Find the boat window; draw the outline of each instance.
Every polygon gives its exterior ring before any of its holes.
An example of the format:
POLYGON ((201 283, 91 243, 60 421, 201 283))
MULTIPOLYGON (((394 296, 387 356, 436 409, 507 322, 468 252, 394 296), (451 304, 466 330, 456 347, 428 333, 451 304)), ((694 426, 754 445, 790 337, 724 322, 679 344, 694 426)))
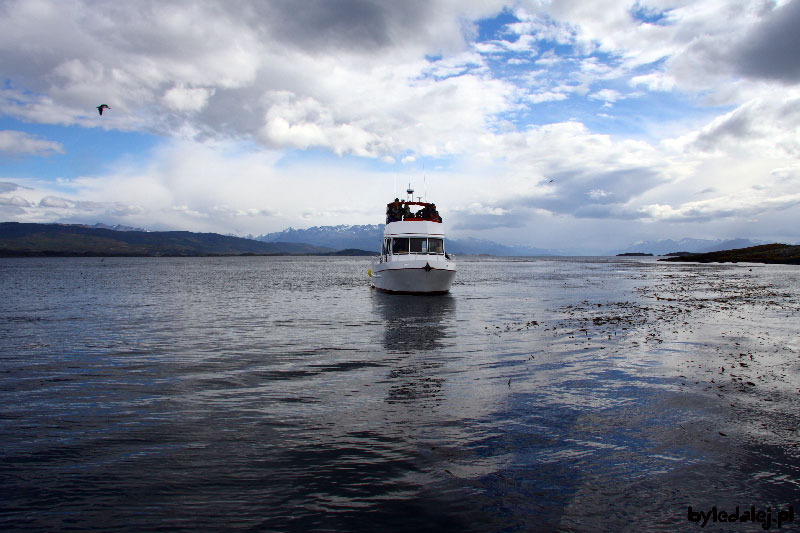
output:
POLYGON ((410 252, 415 253, 427 253, 427 238, 410 238, 410 252))
POLYGON ((392 241, 392 254, 403 254, 408 253, 409 249, 409 238, 393 238, 392 241))
POLYGON ((444 252, 444 248, 443 239, 437 238, 429 238, 428 241, 428 250, 430 253, 443 254, 444 252))

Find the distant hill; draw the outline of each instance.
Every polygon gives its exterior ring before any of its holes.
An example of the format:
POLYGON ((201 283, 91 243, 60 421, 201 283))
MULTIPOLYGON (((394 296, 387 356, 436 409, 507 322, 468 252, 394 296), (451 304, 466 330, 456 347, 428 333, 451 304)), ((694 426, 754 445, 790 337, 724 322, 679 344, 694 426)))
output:
POLYGON ((370 251, 358 249, 354 249, 350 248, 352 249, 347 249, 330 252, 318 255, 333 256, 374 256, 378 254, 377 252, 370 251))
POLYGON ((768 244, 758 246, 697 254, 683 254, 678 256, 661 259, 659 261, 682 262, 699 262, 703 263, 714 262, 745 262, 775 264, 800 264, 800 246, 783 244, 768 244))
POLYGON ((745 248, 765 244, 767 244, 763 241, 753 240, 740 238, 728 240, 716 240, 685 238, 677 241, 670 239, 655 241, 650 241, 638 242, 616 253, 650 253, 656 255, 665 255, 679 252, 704 253, 725 250, 745 248))
MULTIPOLYGON (((264 242, 299 242, 339 249, 354 248, 379 253, 384 230, 384 224, 374 225, 355 225, 317 226, 306 229, 298 229, 290 228, 284 231, 267 234, 252 238, 264 242)), ((467 254, 471 255, 486 254, 501 256, 522 256, 557 255, 554 251, 530 247, 516 246, 509 246, 490 241, 471 238, 461 239, 454 239, 447 237, 446 242, 446 250, 454 254, 467 254)))
POLYGON ((95 228, 82 225, 42 224, 8 222, 0 224, 0 256, 197 256, 220 255, 250 255, 321 254, 336 251, 330 248, 303 244, 285 243, 266 243, 238 237, 225 236, 213 233, 196 233, 185 231, 160 232, 124 231, 102 228, 95 228))

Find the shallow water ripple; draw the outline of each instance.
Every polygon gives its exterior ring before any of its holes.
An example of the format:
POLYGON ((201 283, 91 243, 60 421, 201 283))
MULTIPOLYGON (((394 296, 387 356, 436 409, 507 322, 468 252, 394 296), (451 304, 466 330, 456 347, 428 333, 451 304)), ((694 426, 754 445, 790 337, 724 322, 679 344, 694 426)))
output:
POLYGON ((0 259, 0 529, 41 531, 68 529, 135 531, 227 529, 397 531, 428 529, 471 531, 697 530, 687 519, 687 508, 800 507, 800 341, 800 269, 782 266, 665 264, 649 260, 602 258, 463 259, 451 294, 443 297, 388 296, 370 290, 366 282, 367 258, 251 258, 75 259, 0 259))

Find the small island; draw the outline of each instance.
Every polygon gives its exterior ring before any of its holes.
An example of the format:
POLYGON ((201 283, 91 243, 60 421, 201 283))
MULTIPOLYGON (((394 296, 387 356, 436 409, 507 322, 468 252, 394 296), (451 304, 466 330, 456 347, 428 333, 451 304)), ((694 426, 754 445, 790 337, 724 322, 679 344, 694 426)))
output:
POLYGON ((652 253, 632 252, 629 252, 625 253, 621 253, 615 255, 618 257, 652 257, 653 255, 652 253))

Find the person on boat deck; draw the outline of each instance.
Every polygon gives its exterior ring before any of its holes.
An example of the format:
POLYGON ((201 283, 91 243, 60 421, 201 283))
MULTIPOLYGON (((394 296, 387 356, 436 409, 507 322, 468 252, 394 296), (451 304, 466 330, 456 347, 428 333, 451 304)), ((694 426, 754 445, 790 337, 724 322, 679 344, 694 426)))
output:
POLYGON ((429 220, 430 218, 430 206, 428 205, 424 205, 422 209, 417 213, 417 217, 422 219, 425 220, 429 220))
POLYGON ((411 213, 409 205, 406 203, 403 208, 402 214, 404 219, 409 218, 411 217, 411 213))
POLYGON ((431 204, 430 207, 430 213, 429 211, 430 220, 438 222, 441 222, 441 218, 436 208, 435 204, 431 204))
POLYGON ((387 204, 387 224, 392 222, 401 220, 400 207, 400 202, 398 198, 395 198, 394 202, 387 204))

